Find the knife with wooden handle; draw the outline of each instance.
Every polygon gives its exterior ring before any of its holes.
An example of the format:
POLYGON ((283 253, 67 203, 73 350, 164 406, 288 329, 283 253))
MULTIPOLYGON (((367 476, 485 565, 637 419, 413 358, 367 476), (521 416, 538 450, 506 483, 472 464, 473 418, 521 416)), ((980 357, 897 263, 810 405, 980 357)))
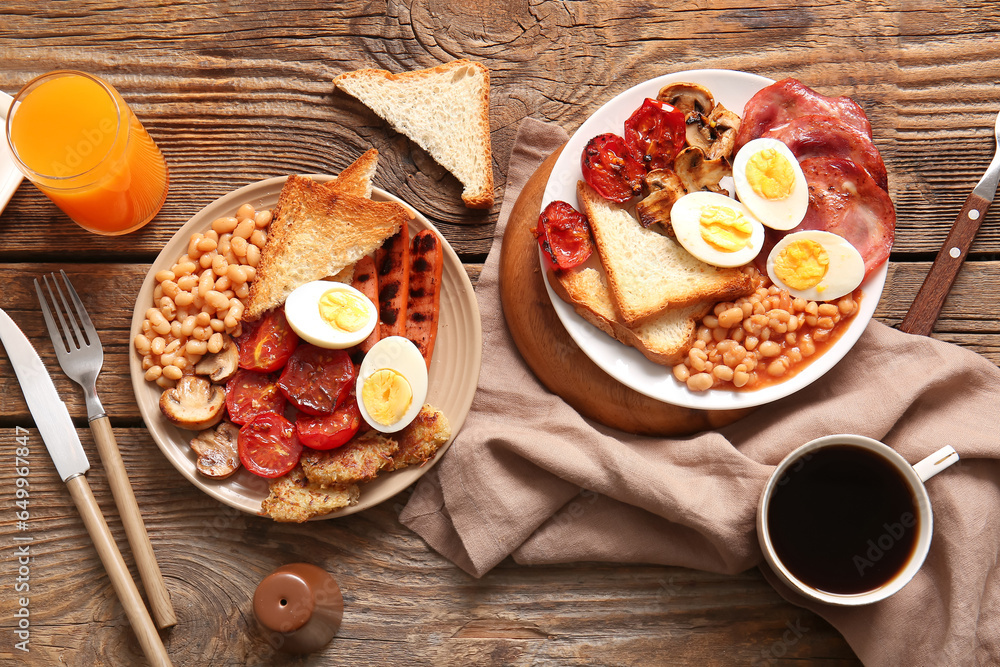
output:
POLYGON ((967 199, 952 228, 899 328, 905 332, 921 335, 930 335, 948 293, 961 267, 984 217, 995 196, 1000 178, 1000 113, 995 122, 995 137, 997 149, 984 175, 967 199))
POLYGON ((68 410, 60 398, 48 372, 32 345, 9 316, 0 308, 0 339, 15 373, 36 426, 61 478, 66 484, 132 627, 150 664, 159 667, 172 665, 167 652, 115 542, 85 476, 90 466, 68 410))

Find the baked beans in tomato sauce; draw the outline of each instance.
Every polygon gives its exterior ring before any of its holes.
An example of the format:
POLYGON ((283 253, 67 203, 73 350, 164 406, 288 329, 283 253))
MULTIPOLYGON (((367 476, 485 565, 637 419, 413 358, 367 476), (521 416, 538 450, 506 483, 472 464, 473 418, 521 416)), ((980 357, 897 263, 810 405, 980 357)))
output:
POLYGON ((857 313, 862 295, 860 288, 836 300, 821 302, 792 297, 787 291, 772 284, 766 275, 755 272, 755 292, 731 302, 721 302, 698 323, 695 340, 686 357, 672 368, 675 379, 686 384, 691 391, 705 391, 709 389, 754 390, 784 381, 798 373, 836 341, 847 328, 852 317, 857 313))

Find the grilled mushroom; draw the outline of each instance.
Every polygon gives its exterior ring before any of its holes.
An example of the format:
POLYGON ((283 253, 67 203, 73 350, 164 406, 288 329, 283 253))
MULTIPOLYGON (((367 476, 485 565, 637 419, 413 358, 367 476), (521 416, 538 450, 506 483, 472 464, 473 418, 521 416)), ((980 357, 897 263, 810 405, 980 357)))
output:
POLYGON ((719 185, 722 178, 731 175, 732 171, 731 166, 726 158, 720 157, 713 159, 708 159, 702 149, 695 147, 687 147, 676 156, 674 164, 674 170, 687 192, 706 190, 727 195, 731 194, 719 185))
POLYGON ((715 106, 714 98, 708 89, 698 84, 681 82, 667 85, 660 90, 657 96, 658 100, 666 102, 687 115, 693 112, 708 116, 715 106))
POLYGON ((189 430, 203 430, 215 425, 222 419, 225 400, 225 393, 222 387, 213 384, 207 379, 194 375, 185 375, 178 382, 176 387, 165 390, 161 395, 159 403, 161 411, 169 421, 178 427, 189 430))
POLYGON ((740 118, 719 103, 706 115, 696 112, 689 113, 686 117, 686 138, 689 146, 700 148, 710 160, 722 157, 731 159, 737 133, 740 125, 740 118))
POLYGON ((198 455, 197 464, 198 471, 205 476, 220 479, 228 477, 240 467, 237 445, 238 427, 227 421, 222 421, 213 429, 207 429, 202 431, 190 441, 191 448, 198 455))
POLYGON ((195 373, 199 375, 205 375, 214 383, 224 383, 235 374, 238 367, 238 348, 231 340, 217 353, 206 354, 195 366, 195 373))
POLYGON ((670 223, 670 212, 675 202, 687 192, 679 176, 673 171, 669 169, 659 169, 650 172, 645 178, 647 196, 636 204, 636 214, 640 222, 644 227, 648 227, 655 223, 660 223, 669 232, 673 232, 670 223))

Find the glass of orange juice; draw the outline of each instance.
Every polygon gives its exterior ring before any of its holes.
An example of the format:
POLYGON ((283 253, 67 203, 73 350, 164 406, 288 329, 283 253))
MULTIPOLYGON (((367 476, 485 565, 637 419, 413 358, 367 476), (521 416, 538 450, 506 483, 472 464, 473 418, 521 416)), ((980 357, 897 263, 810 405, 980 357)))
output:
POLYGON ((102 79, 82 72, 59 70, 34 78, 15 96, 6 120, 6 138, 19 169, 70 218, 85 229, 102 235, 119 235, 140 228, 156 215, 165 200, 169 182, 168 169, 159 149, 117 91, 102 79))

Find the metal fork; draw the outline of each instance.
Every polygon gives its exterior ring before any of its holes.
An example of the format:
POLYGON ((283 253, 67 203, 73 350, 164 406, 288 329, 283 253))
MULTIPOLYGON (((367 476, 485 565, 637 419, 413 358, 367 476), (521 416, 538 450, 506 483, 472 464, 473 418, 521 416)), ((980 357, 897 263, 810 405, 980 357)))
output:
POLYGON ((89 423, 131 548, 158 627, 162 629, 176 624, 176 619, 165 584, 154 554, 108 418, 97 395, 96 381, 103 364, 103 348, 95 328, 79 296, 64 271, 60 271, 66 292, 61 288, 55 273, 42 278, 49 297, 48 301, 37 278, 34 283, 40 306, 60 365, 64 373, 83 388, 88 412, 89 423), (52 311, 54 311, 60 326, 56 324, 52 311), (67 293, 74 307, 70 308, 67 293))

